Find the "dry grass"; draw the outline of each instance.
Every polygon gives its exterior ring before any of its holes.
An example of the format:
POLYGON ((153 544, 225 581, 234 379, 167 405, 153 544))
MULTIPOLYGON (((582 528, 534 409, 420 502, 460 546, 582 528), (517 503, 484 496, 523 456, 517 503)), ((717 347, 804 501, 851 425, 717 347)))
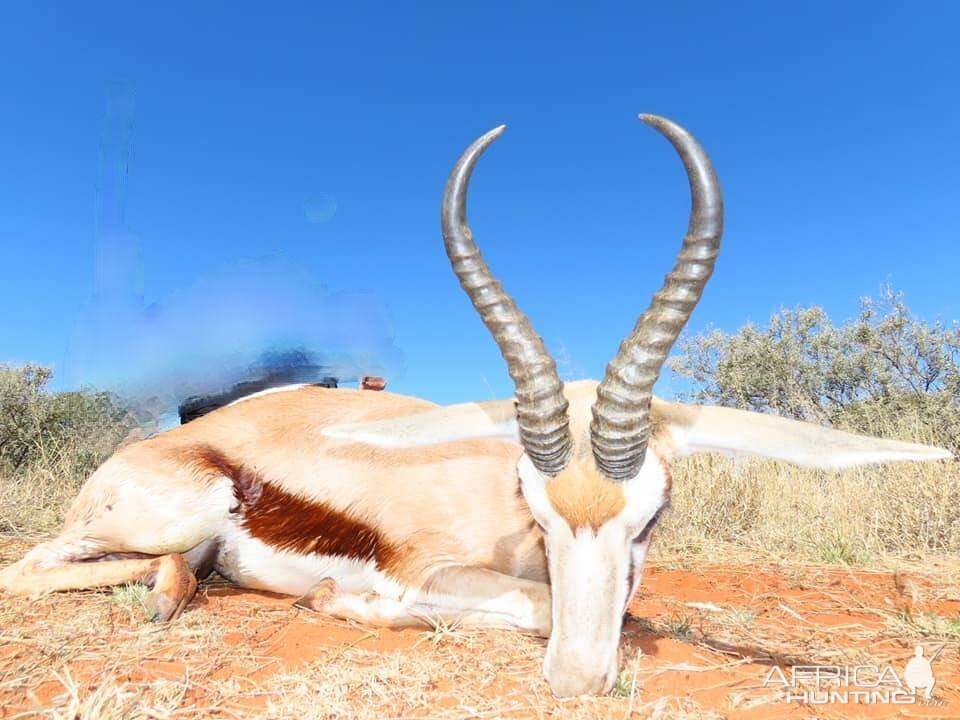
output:
POLYGON ((653 550, 658 558, 676 560, 722 560, 735 557, 853 565, 885 565, 905 560, 917 561, 960 554, 960 464, 953 462, 895 464, 837 472, 808 471, 775 462, 751 460, 738 463, 714 456, 689 457, 676 464, 672 508, 658 530, 653 550))
MULTIPOLYGON (((909 575, 919 590, 919 606, 909 612, 884 603, 883 595, 897 596, 891 574, 795 567, 788 579, 778 566, 699 567, 695 575, 654 567, 636 609, 646 620, 631 619, 625 627, 620 675, 611 697, 557 701, 541 677, 544 641, 510 632, 468 632, 449 627, 436 631, 393 631, 362 627, 293 609, 288 600, 253 595, 224 597, 222 584, 207 585, 179 621, 161 627, 145 622, 137 611, 138 591, 58 594, 37 601, 6 597, 0 605, 0 704, 0 717, 124 720, 131 718, 257 717, 282 719, 519 717, 592 720, 602 718, 721 718, 759 708, 761 718, 783 707, 780 696, 758 686, 772 664, 869 662, 902 665, 916 640, 929 646, 956 641, 955 628, 942 622, 942 596, 960 596, 960 573, 957 565, 909 575), (709 588, 711 602, 689 602, 687 593, 709 588), (839 623, 823 624, 822 616, 847 614, 839 623), (784 588, 797 591, 785 600, 784 588)), ((951 703, 956 701, 954 651, 938 667, 951 703)), ((24 543, 0 543, 3 563, 20 553, 24 543)))
MULTIPOLYGON (((353 629, 352 624, 298 611, 285 602, 262 605, 249 603, 213 609, 196 602, 175 624, 151 625, 136 611, 137 591, 115 593, 83 592, 40 599, 6 598, 0 605, 0 702, 18 706, 17 714, 0 713, 5 718, 99 719, 202 717, 255 717, 304 720, 334 718, 448 718, 479 717, 622 718, 638 712, 642 717, 721 717, 684 698, 669 700, 644 696, 634 674, 632 692, 609 697, 556 701, 541 676, 544 641, 512 632, 407 631, 408 642, 388 651, 363 647, 364 642, 388 631, 353 629), (296 629, 319 627, 357 635, 355 640, 308 648, 311 659, 303 665, 275 655, 290 642, 281 632, 293 623, 296 629)), ((2 545, 10 560, 23 546, 19 543, 2 545)))
POLYGON ((67 509, 83 484, 88 467, 78 467, 66 453, 57 453, 48 461, 35 464, 19 473, 11 475, 0 474, 0 528, 5 532, 27 537, 55 531, 61 524, 67 509))

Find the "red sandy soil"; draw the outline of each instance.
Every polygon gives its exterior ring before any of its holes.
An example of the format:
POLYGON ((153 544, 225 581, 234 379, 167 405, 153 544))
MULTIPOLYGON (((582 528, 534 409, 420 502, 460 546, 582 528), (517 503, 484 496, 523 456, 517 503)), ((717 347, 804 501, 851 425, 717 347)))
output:
POLYGON ((343 706, 296 705, 295 677, 302 672, 315 689, 334 682, 370 717, 724 717, 728 718, 887 717, 960 717, 960 655, 953 629, 937 636, 916 619, 925 617, 960 618, 957 585, 909 573, 851 571, 804 566, 706 566, 689 569, 650 566, 623 630, 621 676, 615 698, 555 702, 538 674, 544 641, 505 632, 389 630, 359 626, 292 608, 290 598, 236 589, 222 583, 205 586, 177 623, 195 624, 214 623, 221 633, 200 652, 171 629, 146 624, 106 593, 64 594, 23 602, 17 615, 5 614, 0 640, 0 717, 124 717, 82 701, 108 682, 144 697, 131 717, 332 717, 343 714, 343 706), (891 665, 900 677, 918 642, 931 654, 945 641, 946 646, 932 665, 938 681, 932 705, 813 705, 785 701, 782 685, 762 686, 776 664, 789 679, 791 665, 891 665), (58 637, 59 652, 44 635, 70 615, 87 610, 99 626, 58 637), (383 683, 352 684, 338 675, 350 662, 362 665, 367 678, 375 678, 378 664, 402 669, 383 683), (178 685, 181 694, 160 710, 150 710, 150 694, 165 683, 178 685), (132 653, 130 636, 150 634, 132 653))

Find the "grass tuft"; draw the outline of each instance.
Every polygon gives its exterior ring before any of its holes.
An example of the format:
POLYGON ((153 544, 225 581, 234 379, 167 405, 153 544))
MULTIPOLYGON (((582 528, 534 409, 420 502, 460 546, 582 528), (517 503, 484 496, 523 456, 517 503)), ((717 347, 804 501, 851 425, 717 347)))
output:
POLYGON ((632 671, 624 670, 618 674, 616 681, 610 693, 610 697, 621 698, 628 698, 635 694, 637 683, 636 676, 632 671))
POLYGON ((112 587, 111 599, 115 603, 131 612, 131 618, 140 619, 145 622, 153 620, 153 612, 148 609, 145 601, 150 591, 148 587, 139 583, 134 583, 112 587))
POLYGON ((734 608, 726 613, 726 620, 735 627, 747 629, 753 625, 756 619, 756 612, 747 608, 734 608))
POLYGON ((931 612, 912 613, 908 610, 903 610, 891 616, 889 624, 896 630, 912 637, 919 637, 946 640, 960 640, 960 616, 950 617, 931 612))
POLYGON ((853 566, 864 564, 870 560, 870 554, 851 538, 839 537, 833 537, 826 540, 816 548, 818 559, 828 564, 849 565, 853 566))
POLYGON ((678 640, 685 641, 690 639, 694 636, 693 625, 693 617, 684 614, 682 615, 674 615, 665 620, 663 624, 664 629, 669 635, 678 640))

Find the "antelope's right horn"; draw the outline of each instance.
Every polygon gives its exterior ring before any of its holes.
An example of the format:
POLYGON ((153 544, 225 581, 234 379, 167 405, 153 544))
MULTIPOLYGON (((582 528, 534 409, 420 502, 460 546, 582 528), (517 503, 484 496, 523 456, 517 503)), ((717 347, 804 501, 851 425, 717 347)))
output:
POLYGON ((545 475, 555 476, 565 467, 571 455, 572 443, 567 414, 568 403, 554 362, 528 320, 493 276, 473 240, 466 216, 466 199, 470 177, 477 160, 490 144, 506 129, 500 126, 481 136, 463 153, 450 174, 444 192, 441 213, 442 231, 447 254, 460 283, 493 336, 507 364, 515 389, 520 440, 534 466, 545 475))

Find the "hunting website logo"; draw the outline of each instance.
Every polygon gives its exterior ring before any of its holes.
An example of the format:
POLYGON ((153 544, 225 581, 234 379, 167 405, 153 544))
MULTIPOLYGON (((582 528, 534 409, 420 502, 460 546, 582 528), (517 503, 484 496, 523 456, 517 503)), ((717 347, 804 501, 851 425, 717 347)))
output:
POLYGON ((767 688, 783 687, 787 703, 801 703, 817 705, 834 704, 889 704, 943 707, 947 702, 932 697, 936 681, 933 663, 944 647, 945 642, 928 659, 922 646, 917 645, 913 655, 899 674, 893 665, 796 665, 784 670, 777 664, 769 671, 761 687, 767 688))

